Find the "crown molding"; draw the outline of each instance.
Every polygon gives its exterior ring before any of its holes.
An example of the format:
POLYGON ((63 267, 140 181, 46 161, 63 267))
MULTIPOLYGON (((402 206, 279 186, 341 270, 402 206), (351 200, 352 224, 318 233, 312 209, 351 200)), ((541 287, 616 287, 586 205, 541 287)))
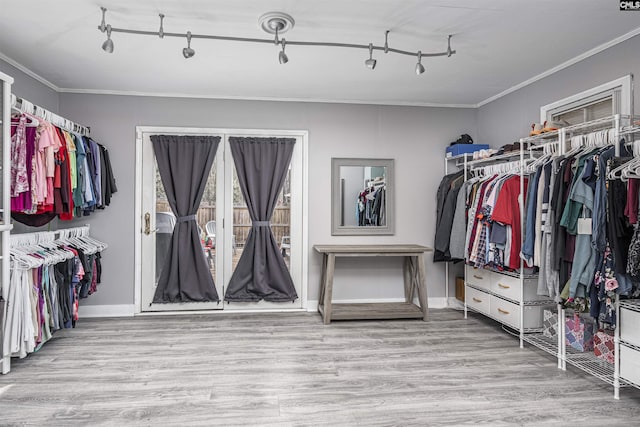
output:
POLYGON ((640 34, 640 27, 637 28, 610 41, 600 45, 571 59, 560 64, 512 87, 503 91, 476 104, 475 108, 479 108, 487 104, 503 97, 520 89, 547 77, 601 52, 623 42, 640 34))
POLYGON ((476 108, 474 104, 448 104, 394 101, 345 100, 325 98, 293 98, 271 97, 222 96, 205 94, 193 94, 165 92, 128 91, 95 89, 86 89, 60 88, 59 93, 108 95, 125 96, 155 97, 176 98, 209 99, 226 100, 249 101, 286 102, 321 103, 371 105, 402 106, 448 108, 476 108))
POLYGON ((60 92, 60 88, 48 80, 36 73, 30 70, 30 69, 1 52, 0 53, 0 59, 22 72, 48 87, 56 92, 60 92))

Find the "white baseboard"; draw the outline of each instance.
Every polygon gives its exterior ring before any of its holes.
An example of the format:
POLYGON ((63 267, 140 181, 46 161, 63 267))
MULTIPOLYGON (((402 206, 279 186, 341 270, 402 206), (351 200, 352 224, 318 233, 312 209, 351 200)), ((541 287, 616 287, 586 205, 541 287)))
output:
POLYGON ((135 305, 123 304, 125 305, 80 305, 78 309, 78 314, 80 319, 85 318, 114 317, 130 317, 134 316, 135 310, 135 305))
MULTIPOLYGON (((332 303, 380 303, 399 302, 403 302, 406 300, 403 298, 386 298, 384 299, 355 299, 333 300, 332 303)), ((447 301, 445 297, 435 297, 431 298, 428 298, 428 308, 438 309, 447 308, 447 301)), ((316 312, 318 309, 318 300, 308 300, 307 305, 307 312, 316 312)), ((414 303, 418 304, 417 298, 414 303)))
MULTIPOLYGON (((79 305, 79 318, 85 318, 116 317, 131 317, 135 315, 135 305, 130 305, 125 304, 121 305, 79 305)), ((449 305, 447 305, 447 301, 445 297, 433 297, 428 299, 428 307, 434 309, 440 309, 450 307, 457 307, 456 303, 461 304, 454 298, 449 298, 449 305)), ((334 300, 333 303, 373 303, 396 302, 404 302, 404 298, 388 298, 384 299, 356 299, 334 300)), ((318 308, 318 300, 307 300, 306 312, 317 312, 318 308)), ((265 310, 248 310, 244 312, 262 312, 265 310)), ((229 310, 229 312, 237 313, 242 311, 236 310, 229 310)), ((280 310, 289 312, 299 310, 280 310)), ((221 310, 210 312, 223 312, 221 310)), ((169 314, 167 313, 156 313, 159 314, 169 314)), ((270 310, 273 311, 281 311, 279 310, 270 310)), ((417 299, 413 302, 417 303, 417 299)))

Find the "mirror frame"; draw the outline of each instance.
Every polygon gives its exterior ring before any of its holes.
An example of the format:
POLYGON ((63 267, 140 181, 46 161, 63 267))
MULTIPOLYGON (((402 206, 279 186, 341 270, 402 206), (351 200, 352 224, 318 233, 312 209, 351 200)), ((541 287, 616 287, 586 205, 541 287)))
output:
POLYGON ((381 235, 395 235, 394 196, 394 159, 352 158, 332 158, 331 161, 332 192, 331 235, 368 235, 372 236, 381 235), (340 170, 340 166, 358 166, 365 167, 369 166, 380 167, 385 167, 386 193, 385 205, 386 211, 386 225, 374 227, 368 226, 357 227, 357 226, 340 226, 341 206, 341 193, 340 170))

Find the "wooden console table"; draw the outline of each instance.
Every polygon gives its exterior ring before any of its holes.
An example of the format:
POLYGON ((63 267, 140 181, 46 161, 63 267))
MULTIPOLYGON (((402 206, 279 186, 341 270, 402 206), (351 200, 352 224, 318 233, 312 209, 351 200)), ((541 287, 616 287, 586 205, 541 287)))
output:
POLYGON ((424 253, 432 250, 431 248, 419 245, 315 245, 314 249, 323 255, 323 259, 318 310, 322 315, 324 324, 328 324, 333 320, 378 319, 421 318, 426 321, 428 316, 427 296, 424 253), (336 257, 404 257, 403 268, 405 302, 391 303, 374 303, 332 304, 333 281, 336 257), (413 298, 416 288, 420 306, 413 303, 413 298))

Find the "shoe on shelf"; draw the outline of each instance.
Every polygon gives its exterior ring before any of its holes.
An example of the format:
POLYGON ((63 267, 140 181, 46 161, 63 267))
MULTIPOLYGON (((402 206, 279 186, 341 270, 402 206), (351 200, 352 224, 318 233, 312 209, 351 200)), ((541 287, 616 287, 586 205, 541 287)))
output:
POLYGON ((564 124, 560 122, 550 121, 545 121, 543 125, 542 132, 548 132, 555 131, 565 126, 564 124))
POLYGON ((531 125, 531 129, 532 129, 529 135, 530 136, 534 136, 538 135, 542 133, 543 126, 539 123, 534 123, 531 125))

